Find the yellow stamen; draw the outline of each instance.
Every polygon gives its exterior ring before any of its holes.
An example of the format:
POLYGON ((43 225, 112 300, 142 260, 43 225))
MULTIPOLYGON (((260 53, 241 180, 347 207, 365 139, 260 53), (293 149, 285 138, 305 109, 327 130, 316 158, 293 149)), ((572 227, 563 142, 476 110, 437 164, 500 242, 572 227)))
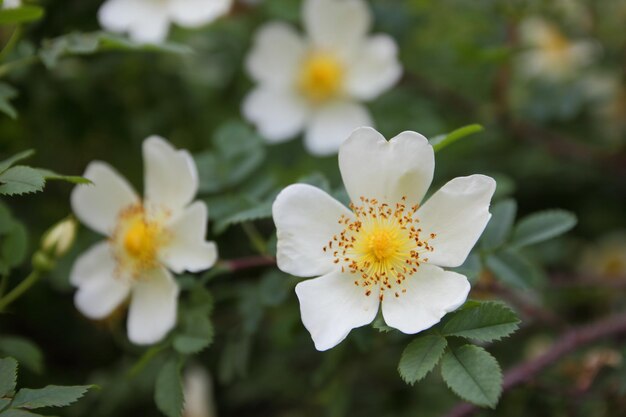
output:
POLYGON ((392 290, 395 298, 406 292, 403 282, 418 270, 420 263, 429 260, 422 255, 435 251, 430 241, 437 236, 433 233, 424 238, 422 229, 415 226, 419 221, 415 215, 418 205, 407 209, 404 198, 393 207, 386 203, 380 203, 375 199, 361 197, 361 205, 350 204, 355 216, 354 220, 342 216, 338 222, 344 226, 344 230, 338 235, 334 236, 322 250, 326 252, 332 250, 335 264, 342 264, 342 270, 357 275, 355 285, 364 287, 366 296, 371 295, 371 287, 375 285, 379 287, 381 301, 385 291, 392 290))
POLYGON ((126 232, 124 239, 124 246, 127 252, 133 257, 139 260, 148 261, 154 259, 156 253, 157 239, 157 234, 158 228, 142 219, 136 219, 130 226, 126 232))
POLYGON ((316 103, 328 100, 340 94, 342 89, 344 77, 344 68, 336 57, 327 53, 316 53, 309 56, 304 62, 299 75, 298 82, 298 86, 300 90, 307 98, 316 103))

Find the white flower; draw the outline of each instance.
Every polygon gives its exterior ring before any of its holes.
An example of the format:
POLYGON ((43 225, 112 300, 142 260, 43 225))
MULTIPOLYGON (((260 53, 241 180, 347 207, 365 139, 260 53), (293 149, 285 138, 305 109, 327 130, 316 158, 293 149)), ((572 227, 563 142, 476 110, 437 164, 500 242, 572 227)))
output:
POLYGON ((129 339, 136 344, 152 344, 162 339, 175 324, 179 289, 169 270, 182 274, 184 270, 195 272, 208 268, 216 262, 217 250, 214 243, 205 241, 208 214, 206 205, 200 201, 192 202, 198 187, 197 169, 189 153, 184 150, 177 150, 161 137, 150 137, 144 141, 143 149, 145 180, 144 185, 145 197, 142 201, 130 184, 111 167, 104 162, 91 162, 83 175, 93 182, 95 186, 77 186, 71 196, 71 204, 78 219, 95 231, 106 236, 107 240, 94 245, 76 261, 71 272, 70 282, 78 288, 74 303, 83 314, 92 319, 103 319, 130 296, 130 305, 127 325, 129 339))
POLYGON ((386 324, 410 335, 434 326, 448 312, 455 310, 466 300, 470 285, 465 276, 441 268, 458 266, 462 264, 490 219, 489 204, 495 189, 495 180, 482 174, 457 178, 447 183, 421 206, 421 202, 433 178, 434 164, 434 149, 423 136, 414 132, 403 132, 388 142, 373 128, 361 128, 354 131, 339 150, 339 165, 344 184, 352 202, 350 210, 319 189, 308 185, 296 184, 285 188, 278 196, 273 206, 273 216, 277 227, 278 245, 277 257, 278 267, 285 272, 302 277, 320 277, 299 283, 296 287, 303 323, 310 333, 318 351, 332 348, 344 339, 352 329, 373 322, 382 303, 382 313, 386 324))
POLYGON ((518 62, 522 74, 527 77, 545 78, 551 81, 557 81, 566 79, 574 74, 579 70, 592 62, 598 51, 596 45, 592 42, 587 40, 573 41, 568 39, 552 24, 540 18, 536 17, 525 20, 520 26, 520 34, 523 44, 528 48, 520 54, 518 62))
POLYGON ((206 370, 198 366, 190 367, 185 373, 184 378, 184 407, 182 417, 216 417, 213 395, 213 386, 210 376, 206 370))
POLYGON ((171 22, 184 27, 198 27, 210 22, 227 13, 231 8, 232 0, 107 0, 101 7, 98 13, 99 21, 103 28, 115 32, 128 32, 133 41, 145 43, 161 43, 167 36, 171 22))
POLYGON ((305 130, 305 145, 310 153, 317 155, 327 155, 336 153, 342 141, 357 127, 372 124, 371 116, 361 101, 372 100, 393 86, 400 77, 402 69, 397 60, 397 47, 393 39, 386 35, 367 36, 371 23, 371 16, 366 4, 361 0, 304 0, 302 13, 308 39, 303 38, 290 25, 274 22, 263 26, 256 35, 253 48, 247 59, 247 70, 258 85, 246 98, 243 104, 243 114, 254 124, 269 143, 283 142, 305 130))
POLYGON ((9 9, 21 7, 21 0, 4 0, 2 6, 3 9, 9 9))

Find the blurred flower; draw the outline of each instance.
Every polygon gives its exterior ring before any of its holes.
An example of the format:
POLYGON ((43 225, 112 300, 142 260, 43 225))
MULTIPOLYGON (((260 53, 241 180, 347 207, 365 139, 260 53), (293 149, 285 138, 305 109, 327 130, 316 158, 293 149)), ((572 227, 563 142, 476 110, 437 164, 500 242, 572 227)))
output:
POLYGON ((274 143, 286 141, 305 130, 305 147, 314 155, 327 155, 336 153, 342 141, 357 127, 372 124, 371 116, 361 101, 372 100, 393 86, 400 77, 402 69, 397 59, 397 45, 389 35, 366 36, 371 24, 371 16, 366 4, 361 0, 304 0, 302 13, 308 39, 303 38, 289 25, 277 22, 270 23, 261 28, 256 36, 253 48, 247 60, 247 69, 252 78, 259 84, 246 98, 243 104, 243 112, 246 118, 255 125, 268 142, 274 143))
POLYGON ((588 250, 583 255, 580 267, 582 273, 588 274, 593 277, 613 279, 618 278, 626 278, 626 233, 622 232, 614 232, 590 246, 588 250))
POLYGON ((103 28, 115 32, 128 32, 132 40, 137 42, 154 43, 160 43, 166 39, 171 21, 183 27, 195 28, 208 23, 227 13, 231 8, 232 0, 107 0, 101 7, 98 13, 99 21, 103 28))
POLYGON ((598 50, 592 41, 586 40, 572 41, 564 36, 556 26, 538 17, 524 20, 520 26, 520 32, 522 43, 528 48, 519 55, 519 65, 521 73, 530 78, 544 78, 551 81, 560 81, 568 78, 582 68, 591 63, 598 50))
POLYGON ((404 132, 387 142, 384 137, 372 128, 359 128, 343 143, 339 151, 339 165, 344 184, 352 202, 349 210, 320 189, 306 184, 291 185, 280 193, 273 205, 273 215, 277 230, 277 262, 280 269, 293 275, 304 277, 321 277, 300 282, 296 287, 303 323, 310 332, 318 351, 332 348, 344 339, 352 329, 373 322, 381 303, 384 320, 388 325, 408 334, 416 333, 435 325, 445 314, 463 305, 471 286, 465 276, 441 268, 458 266, 462 264, 484 229, 491 215, 488 210, 496 184, 492 178, 482 175, 459 177, 447 183, 420 207, 420 203, 432 181, 434 168, 434 150, 425 137, 415 132, 404 132))
POLYGON ((44 234, 41 245, 44 252, 49 253, 56 258, 60 257, 66 253, 74 242, 76 234, 77 224, 73 218, 68 218, 61 221, 56 224, 44 234))
POLYGON ((184 377, 184 407, 182 417, 216 417, 213 395, 213 389, 210 376, 206 370, 198 366, 194 366, 186 371, 184 377))
POLYGON ((21 6, 21 0, 4 0, 2 6, 3 9, 6 9, 17 8, 21 6))
POLYGON ((94 182, 94 186, 77 186, 71 195, 71 203, 76 216, 90 228, 106 236, 107 240, 94 245, 75 262, 70 278, 71 283, 78 288, 75 298, 76 307, 89 318, 101 319, 107 316, 130 295, 131 300, 127 327, 130 340, 137 344, 150 344, 161 340, 175 324, 179 288, 169 270, 180 273, 185 270, 196 272, 210 267, 216 262, 217 252, 215 244, 204 240, 207 226, 207 208, 203 202, 191 202, 197 192, 198 182, 197 169, 189 153, 184 150, 177 150, 161 137, 150 137, 144 141, 143 149, 145 180, 145 197, 142 202, 130 184, 111 167, 104 162, 91 162, 83 175, 94 182))

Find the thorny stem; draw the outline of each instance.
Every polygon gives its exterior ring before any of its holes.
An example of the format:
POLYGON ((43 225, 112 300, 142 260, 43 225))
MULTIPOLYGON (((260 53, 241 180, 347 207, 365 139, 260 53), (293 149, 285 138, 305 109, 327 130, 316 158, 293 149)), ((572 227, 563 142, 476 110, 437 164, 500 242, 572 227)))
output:
MULTIPOLYGON (((558 361, 564 356, 584 346, 604 338, 626 334, 626 311, 599 320, 595 322, 572 329, 562 334, 549 350, 534 359, 518 364, 505 373, 503 385, 503 392, 530 381, 546 368, 558 361)), ((461 403, 454 408, 444 417, 469 417, 479 411, 478 407, 468 403, 461 403)))

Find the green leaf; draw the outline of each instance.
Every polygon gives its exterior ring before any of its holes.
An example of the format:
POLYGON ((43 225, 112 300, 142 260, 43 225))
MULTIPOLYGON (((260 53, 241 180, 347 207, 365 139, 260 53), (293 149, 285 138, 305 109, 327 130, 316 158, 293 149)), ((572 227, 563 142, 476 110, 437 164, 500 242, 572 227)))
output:
POLYGON ((437 335, 425 335, 415 339, 407 346, 403 352, 399 363, 398 370, 403 380, 407 383, 411 385, 422 379, 436 366, 444 352, 447 345, 447 341, 444 337, 437 335))
POLYGON ((4 9, 0 9, 0 25, 4 25, 22 23, 29 22, 41 19, 44 15, 44 10, 42 7, 29 5, 15 8, 4 9))
POLYGON ((484 129, 481 125, 477 124, 471 124, 473 125, 468 125, 455 130, 447 134, 434 137, 430 140, 430 144, 433 146, 435 153, 455 142, 463 138, 476 133, 483 131, 484 129))
POLYGON ((71 176, 59 174, 51 170, 38 168, 38 170, 45 179, 46 180, 56 180, 68 182, 74 184, 93 184, 93 182, 88 179, 81 176, 71 176))
POLYGON ((87 33, 71 33, 52 39, 45 39, 39 52, 39 56, 46 67, 51 68, 55 67, 62 57, 70 55, 88 55, 103 51, 140 51, 155 52, 178 53, 189 53, 193 51, 187 46, 168 43, 160 44, 141 44, 132 42, 127 39, 120 36, 98 31, 87 33))
POLYGON ((525 217, 517 224, 513 235, 512 246, 517 247, 522 247, 538 243, 558 236, 565 233, 573 228, 577 223, 577 219, 574 214, 564 210, 555 209, 553 210, 547 210, 531 214, 525 217))
POLYGON ((17 378, 17 372, 18 364, 16 360, 12 358, 5 358, 0 360, 0 397, 6 396, 15 390, 17 378))
POLYGON ((518 253, 511 250, 498 252, 487 257, 486 264, 490 271, 498 278, 505 283, 510 286, 523 289, 531 287, 536 272, 528 260, 518 253))
POLYGON ((517 210, 517 205, 515 201, 511 199, 507 199, 499 202, 492 207, 492 216, 481 238, 482 247, 489 249, 493 249, 502 246, 510 234, 515 218, 517 210))
POLYGON ((89 385, 77 386, 65 386, 49 385, 40 389, 33 389, 23 388, 18 391, 11 405, 12 407, 17 408, 35 409, 43 407, 63 407, 71 404, 75 402, 83 396, 93 386, 89 385))
POLYGON ((18 409, 9 409, 0 413, 0 417, 44 417, 44 416, 24 410, 18 409))
POLYGON ((498 401, 502 388, 502 373, 499 365, 495 358, 482 348, 474 345, 465 345, 457 349, 448 350, 442 359, 441 368, 443 379, 451 390, 462 398, 477 405, 494 408, 498 401))
POLYGON ((520 320, 512 310, 502 303, 490 301, 492 302, 483 302, 470 308, 461 309, 446 316, 443 327, 442 332, 445 336, 457 336, 487 342, 497 340, 510 335, 517 330, 520 320))
POLYGON ((12 229, 3 239, 0 249, 2 255, 2 259, 11 267, 19 266, 26 258, 28 246, 28 233, 23 223, 15 222, 12 229))
POLYGON ((155 389, 155 402, 159 410, 169 417, 180 417, 182 411, 184 399, 183 394, 183 389, 181 380, 179 359, 171 358, 161 369, 157 377, 155 389))
POLYGON ((11 100, 18 96, 18 92, 15 88, 8 84, 0 81, 0 111, 4 113, 13 119, 17 119, 17 112, 13 106, 10 101, 11 100))
POLYGON ((211 339, 204 337, 193 336, 185 335, 179 335, 174 338, 173 345, 176 351, 182 354, 194 354, 198 353, 208 347, 211 343, 211 339))
POLYGON ((4 410, 10 404, 12 400, 11 398, 0 398, 0 411, 4 410))
POLYGON ((45 177, 36 169, 25 166, 15 166, 8 169, 0 174, 0 194, 7 195, 19 195, 29 193, 39 192, 43 190, 45 183, 45 177))
POLYGON ((14 226, 15 221, 8 207, 0 200, 0 235, 6 234, 12 230, 14 226))
POLYGON ((40 373, 43 369, 43 354, 39 347, 32 342, 24 338, 16 336, 4 336, 4 334, 0 340, 0 351, 4 354, 14 358, 23 366, 36 373, 40 373))
POLYGON ((256 206, 236 213, 216 223, 213 230, 216 234, 220 234, 226 230, 229 227, 236 224, 240 224, 245 222, 268 218, 272 218, 272 201, 267 201, 256 206))
POLYGON ((0 174, 2 173, 15 164, 15 163, 30 157, 36 152, 31 149, 29 150, 23 151, 19 153, 14 155, 7 159, 0 162, 0 174))

